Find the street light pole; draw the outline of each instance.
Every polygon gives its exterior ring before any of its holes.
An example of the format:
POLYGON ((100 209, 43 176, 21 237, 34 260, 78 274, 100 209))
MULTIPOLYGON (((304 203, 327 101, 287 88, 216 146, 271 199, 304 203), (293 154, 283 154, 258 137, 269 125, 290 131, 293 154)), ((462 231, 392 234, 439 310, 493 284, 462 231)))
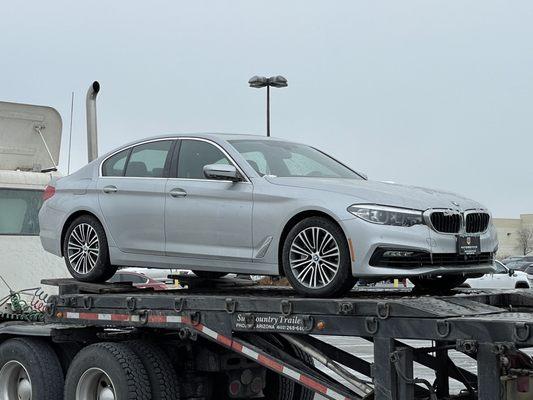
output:
POLYGON ((267 86, 267 108, 266 112, 267 128, 267 137, 270 137, 270 86, 267 86))
POLYGON ((253 76, 249 81, 249 86, 255 88, 259 88, 266 87, 267 91, 267 108, 266 112, 267 126, 267 137, 270 137, 270 87, 275 87, 279 88, 288 86, 287 79, 282 76, 275 76, 268 78, 261 76, 253 76))

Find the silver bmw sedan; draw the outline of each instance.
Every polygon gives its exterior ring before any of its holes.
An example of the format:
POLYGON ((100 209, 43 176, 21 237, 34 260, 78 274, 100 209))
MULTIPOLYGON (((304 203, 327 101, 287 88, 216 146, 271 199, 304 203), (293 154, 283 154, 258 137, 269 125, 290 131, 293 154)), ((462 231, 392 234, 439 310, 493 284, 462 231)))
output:
POLYGON ((130 143, 95 160, 73 174, 55 181, 46 191, 46 200, 39 214, 41 242, 46 250, 65 259, 66 265, 73 277, 81 281, 100 282, 111 278, 120 266, 140 266, 158 268, 187 268, 204 278, 216 278, 229 273, 265 275, 284 275, 298 292, 310 296, 339 296, 352 288, 358 279, 377 281, 389 278, 409 278, 417 287, 428 290, 447 290, 462 284, 467 278, 480 276, 493 271, 492 263, 498 244, 490 213, 479 203, 454 194, 417 187, 372 181, 316 148, 283 140, 249 135, 193 134, 163 136, 130 143))

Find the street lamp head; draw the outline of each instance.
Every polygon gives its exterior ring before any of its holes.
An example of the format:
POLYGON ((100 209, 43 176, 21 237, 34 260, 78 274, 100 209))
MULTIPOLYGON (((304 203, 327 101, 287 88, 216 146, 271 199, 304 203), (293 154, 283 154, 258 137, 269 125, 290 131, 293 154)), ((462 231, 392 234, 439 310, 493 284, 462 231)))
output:
POLYGON ((259 88, 264 87, 269 85, 268 79, 266 77, 260 76, 253 76, 248 82, 250 87, 255 88, 259 88))
POLYGON ((275 76, 268 78, 261 76, 253 76, 248 82, 250 87, 255 88, 260 88, 268 86, 279 88, 288 86, 288 80, 282 76, 275 76))
POLYGON ((288 86, 288 82, 286 78, 278 75, 279 76, 274 76, 269 78, 268 81, 270 86, 278 88, 285 87, 286 87, 288 86))

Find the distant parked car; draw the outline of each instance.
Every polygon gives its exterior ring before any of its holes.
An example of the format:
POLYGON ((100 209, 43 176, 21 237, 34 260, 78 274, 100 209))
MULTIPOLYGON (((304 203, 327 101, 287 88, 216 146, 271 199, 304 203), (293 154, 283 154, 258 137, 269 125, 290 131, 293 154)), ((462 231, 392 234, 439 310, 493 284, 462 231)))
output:
POLYGON ((163 290, 167 290, 168 286, 163 282, 156 280, 145 275, 141 273, 128 271, 119 271, 107 282, 118 283, 131 283, 134 287, 139 288, 151 288, 157 291, 163 290))
POLYGON ((491 289, 512 289, 516 288, 521 289, 529 289, 533 283, 533 268, 531 272, 531 280, 526 272, 521 271, 517 271, 510 269, 500 261, 495 261, 494 265, 496 272, 482 276, 484 277, 467 279, 462 286, 465 287, 491 289))
POLYGON ((518 261, 522 259, 525 256, 510 256, 505 258, 501 260, 500 261, 505 265, 506 265, 510 262, 518 261))
POLYGON ((526 274, 531 287, 533 287, 533 264, 530 264, 525 270, 525 272, 526 274))
POLYGON ((505 264, 507 268, 512 269, 516 271, 525 271, 527 267, 529 267, 532 263, 533 265, 533 257, 528 257, 531 259, 527 261, 525 257, 521 257, 520 259, 508 261, 507 263, 503 263, 505 264))

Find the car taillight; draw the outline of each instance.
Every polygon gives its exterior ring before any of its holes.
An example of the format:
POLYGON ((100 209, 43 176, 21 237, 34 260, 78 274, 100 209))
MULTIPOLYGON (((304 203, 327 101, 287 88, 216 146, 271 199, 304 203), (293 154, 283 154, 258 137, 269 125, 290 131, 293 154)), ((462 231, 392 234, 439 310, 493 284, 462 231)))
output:
POLYGON ((55 191, 55 187, 48 185, 45 188, 43 195, 43 201, 45 201, 49 199, 54 196, 56 189, 55 191))

